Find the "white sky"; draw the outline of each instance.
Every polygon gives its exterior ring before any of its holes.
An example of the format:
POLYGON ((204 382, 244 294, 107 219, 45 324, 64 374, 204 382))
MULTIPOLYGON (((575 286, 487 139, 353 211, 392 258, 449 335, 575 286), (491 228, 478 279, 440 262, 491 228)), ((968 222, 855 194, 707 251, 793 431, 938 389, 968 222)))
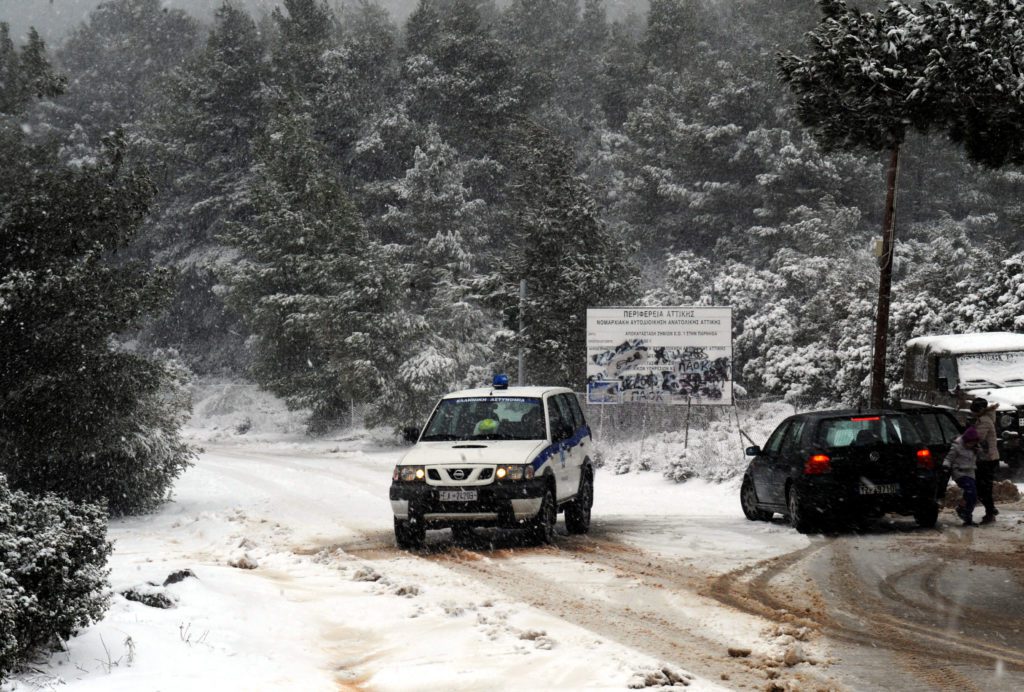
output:
MULTIPOLYGON (((19 0, 0 0, 0 21, 9 22, 16 44, 21 42, 17 39, 24 34, 33 25, 51 46, 57 46, 65 34, 85 20, 89 12, 99 4, 100 0, 19 0)), ((221 4, 221 0, 164 0, 166 6, 186 9, 196 17, 210 17, 215 9, 221 4)), ((647 0, 606 0, 609 17, 614 18, 633 12, 646 13, 647 0)), ((417 0, 377 0, 380 5, 388 9, 394 19, 401 24, 416 5, 417 0)), ((233 0, 248 7, 255 14, 279 4, 278 0, 233 0)), ((333 6, 342 0, 328 0, 333 6)), ((505 4, 504 0, 499 0, 499 5, 505 4)))

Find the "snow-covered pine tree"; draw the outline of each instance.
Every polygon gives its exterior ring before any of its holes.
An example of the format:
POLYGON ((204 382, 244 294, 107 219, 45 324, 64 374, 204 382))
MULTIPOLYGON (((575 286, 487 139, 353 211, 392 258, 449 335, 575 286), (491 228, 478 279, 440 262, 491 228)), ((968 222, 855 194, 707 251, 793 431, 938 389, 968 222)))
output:
POLYGON ((535 98, 547 99, 556 93, 560 99, 568 95, 566 91, 574 77, 566 73, 572 67, 573 37, 579 18, 578 0, 511 0, 504 12, 499 30, 502 37, 513 50, 518 67, 527 74, 535 98))
POLYGON ((407 330, 402 339, 402 362, 388 383, 374 418, 400 426, 421 425, 436 399, 447 391, 480 382, 491 359, 491 341, 498 326, 473 293, 474 250, 479 248, 478 230, 485 203, 472 197, 464 182, 464 168, 455 151, 442 140, 435 128, 430 128, 425 142, 415 151, 413 167, 395 184, 396 202, 381 219, 379 233, 397 243, 404 293, 402 307, 408 313, 407 330))
POLYGON ((331 49, 323 56, 329 79, 322 85, 318 108, 321 130, 333 156, 346 160, 352 156, 352 147, 365 131, 367 121, 398 96, 399 61, 398 56, 399 30, 386 11, 372 0, 360 0, 340 8, 340 36, 337 47, 331 49))
POLYGON ((610 42, 610 31, 605 0, 584 0, 581 16, 580 20, 571 39, 573 50, 572 63, 567 70, 567 79, 569 83, 569 103, 566 107, 579 118, 581 127, 586 128, 600 121, 601 82, 605 63, 605 58, 610 42))
POLYGON ((477 155, 491 148, 490 139, 500 134, 512 119, 528 110, 531 96, 527 79, 518 71, 511 48, 496 36, 482 14, 477 0, 453 0, 441 8, 432 0, 421 0, 420 5, 409 18, 405 28, 409 53, 403 65, 403 75, 409 89, 408 111, 417 122, 437 124, 443 138, 465 155, 477 155))
POLYGON ((514 0, 505 9, 498 28, 499 36, 513 49, 518 71, 528 80, 531 116, 537 122, 557 133, 567 141, 577 141, 587 138, 595 122, 600 120, 600 83, 608 36, 604 0, 588 0, 582 9, 580 0, 514 0))
POLYGON ((618 129, 625 122, 629 114, 638 104, 642 102, 647 69, 647 60, 643 53, 641 42, 643 32, 639 20, 634 16, 632 23, 618 22, 611 25, 609 44, 605 57, 601 76, 598 84, 600 88, 599 98, 604 116, 610 126, 618 129))
POLYGON ((325 54, 337 44, 338 28, 337 19, 324 0, 283 0, 281 6, 275 8, 272 15, 276 32, 272 42, 271 80, 274 85, 302 106, 312 110, 324 85, 330 79, 324 61, 325 54))
POLYGON ((709 14, 698 0, 651 0, 647 20, 646 35, 643 44, 643 49, 648 61, 662 70, 681 71, 691 67, 696 58, 701 52, 701 43, 709 40, 706 20, 709 14))
POLYGON ((131 243, 149 206, 154 188, 148 178, 124 165, 125 145, 121 135, 109 137, 102 159, 95 164, 68 166, 59 163, 53 147, 29 146, 10 111, 0 121, 0 145, 5 163, 0 169, 0 292, 0 392, 0 470, 15 488, 38 492, 53 491, 77 501, 105 502, 111 513, 128 513, 148 510, 167 498, 174 480, 189 464, 194 452, 178 435, 188 411, 182 373, 172 365, 135 354, 117 344, 115 337, 135 327, 158 308, 166 293, 166 272, 151 272, 141 264, 116 255, 131 243))
POLYGON ((66 86, 66 78, 54 71, 46 54, 46 48, 38 33, 34 28, 29 31, 28 42, 18 50, 10 37, 9 26, 6 22, 0 22, 0 115, 10 115, 22 112, 34 99, 49 98, 62 94, 66 86))
POLYGON ((511 339, 509 357, 519 345, 525 348, 527 379, 532 382, 582 387, 585 380, 586 308, 599 306, 630 304, 638 298, 638 270, 630 258, 632 249, 627 241, 614 237, 599 217, 595 203, 585 183, 575 174, 573 154, 543 129, 524 120, 511 137, 503 158, 510 170, 509 193, 514 211, 514 225, 506 230, 511 240, 490 280, 494 291, 491 300, 504 314, 510 331, 518 328, 520 279, 528 280, 524 333, 511 339))
POLYGON ((240 253, 237 264, 225 270, 229 304, 239 311, 252 332, 252 373, 257 382, 286 399, 290 406, 312 410, 311 431, 319 432, 341 423, 352 401, 372 401, 393 369, 401 346, 401 325, 396 325, 394 261, 388 248, 372 243, 343 186, 313 134, 313 118, 297 107, 287 107, 273 116, 258 146, 257 181, 249 193, 255 213, 251 219, 229 225, 224 239, 240 253))
POLYGON ((264 126, 267 110, 264 103, 266 74, 265 46, 252 19, 244 11, 227 2, 215 12, 215 22, 203 49, 165 79, 159 104, 139 135, 154 169, 160 172, 161 190, 143 239, 164 264, 171 264, 178 270, 174 295, 168 312, 147 329, 146 340, 162 347, 172 346, 185 356, 194 370, 237 369, 242 356, 237 318, 227 311, 215 289, 217 282, 216 265, 229 259, 224 247, 216 238, 226 222, 245 218, 252 213, 243 193, 251 183, 254 140, 264 126))
POLYGON ((71 34, 57 53, 57 64, 70 76, 68 91, 55 115, 65 133, 77 124, 88 134, 94 144, 103 136, 115 129, 135 122, 144 116, 154 99, 153 89, 159 77, 182 63, 199 44, 199 24, 182 10, 168 8, 159 0, 109 0, 98 5, 85 22, 71 34))
POLYGON ((942 48, 930 54, 920 88, 923 97, 942 106, 941 113, 952 141, 963 144, 970 159, 992 167, 1024 163, 1024 94, 1020 88, 1020 76, 1024 63, 1024 7, 1014 0, 953 0, 925 5, 927 32, 942 41, 942 48))

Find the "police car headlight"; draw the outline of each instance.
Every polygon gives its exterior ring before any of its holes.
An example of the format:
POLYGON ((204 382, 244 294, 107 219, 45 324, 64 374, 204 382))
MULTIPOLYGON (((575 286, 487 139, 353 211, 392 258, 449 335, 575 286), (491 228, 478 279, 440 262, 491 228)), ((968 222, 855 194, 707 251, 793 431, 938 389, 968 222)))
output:
POLYGON ((396 466, 393 473, 393 481, 400 482, 412 482, 423 481, 426 475, 424 466, 396 466))
POLYGON ((1000 417, 1000 427, 1005 429, 1013 427, 1016 421, 1016 417, 1011 414, 1006 414, 1000 417))
POLYGON ((497 467, 495 474, 498 480, 531 480, 534 476, 534 470, 532 465, 506 465, 497 467))

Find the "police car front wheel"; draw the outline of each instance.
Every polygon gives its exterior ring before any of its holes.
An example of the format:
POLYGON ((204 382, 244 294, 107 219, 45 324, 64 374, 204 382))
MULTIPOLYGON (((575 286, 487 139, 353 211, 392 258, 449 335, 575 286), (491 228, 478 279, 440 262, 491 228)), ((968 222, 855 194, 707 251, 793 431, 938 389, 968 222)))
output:
POLYGON ((577 496, 565 509, 565 521, 568 534, 584 534, 589 531, 591 516, 591 509, 593 502, 593 482, 589 473, 584 473, 577 496))
POLYGON ((542 544, 548 544, 552 542, 554 534, 554 530, 557 519, 557 509, 552 491, 546 490, 542 500, 541 507, 536 518, 532 532, 535 542, 542 544))
POLYGON ((425 540, 425 528, 421 522, 412 523, 409 521, 394 518, 394 527, 396 543, 399 548, 404 550, 420 548, 425 540))

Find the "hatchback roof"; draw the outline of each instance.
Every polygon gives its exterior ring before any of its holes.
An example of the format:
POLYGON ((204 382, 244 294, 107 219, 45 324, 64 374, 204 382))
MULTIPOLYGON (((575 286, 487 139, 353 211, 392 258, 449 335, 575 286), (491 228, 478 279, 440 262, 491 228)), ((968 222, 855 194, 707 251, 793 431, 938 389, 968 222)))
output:
POLYGON ((892 409, 831 409, 827 410, 800 412, 794 415, 810 418, 828 418, 859 417, 868 417, 882 415, 905 415, 904 411, 892 409))

